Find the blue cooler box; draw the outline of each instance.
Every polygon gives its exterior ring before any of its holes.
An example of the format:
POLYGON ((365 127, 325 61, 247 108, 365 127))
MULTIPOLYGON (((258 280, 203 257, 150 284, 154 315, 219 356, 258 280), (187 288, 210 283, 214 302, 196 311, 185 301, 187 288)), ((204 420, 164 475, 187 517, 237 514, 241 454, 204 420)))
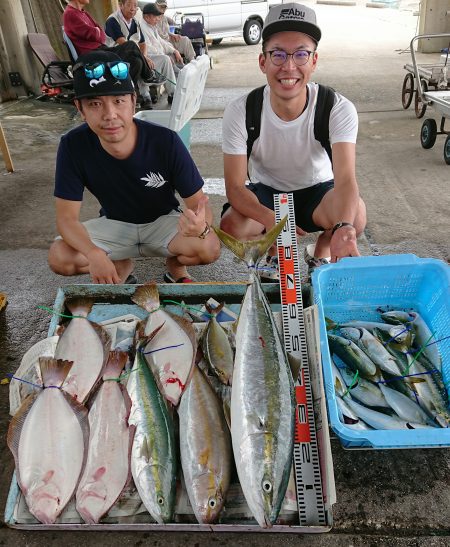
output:
MULTIPOLYGON (((353 430, 340 421, 334 388, 330 353, 327 341, 326 317, 338 323, 354 320, 380 320, 377 308, 389 307, 393 309, 413 309, 421 315, 438 340, 448 337, 450 333, 450 267, 442 261, 434 259, 422 259, 412 254, 371 257, 345 258, 336 264, 324 265, 314 271, 312 277, 315 302, 319 308, 321 346, 323 373, 330 425, 339 438, 344 448, 358 448, 377 449, 443 447, 450 447, 450 428, 442 428, 407 430, 353 430)), ((450 338, 440 341, 438 348, 442 359, 442 372, 447 391, 450 392, 450 338)))

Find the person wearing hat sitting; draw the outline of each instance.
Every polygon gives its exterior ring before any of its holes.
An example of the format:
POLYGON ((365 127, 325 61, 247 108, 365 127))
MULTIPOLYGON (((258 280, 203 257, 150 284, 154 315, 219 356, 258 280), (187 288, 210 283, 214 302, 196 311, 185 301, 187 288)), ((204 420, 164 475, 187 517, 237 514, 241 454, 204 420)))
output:
MULTIPOLYGON (((128 43, 133 42, 137 44, 142 54, 144 61, 152 71, 155 67, 152 59, 147 56, 147 45, 139 24, 135 17, 138 7, 137 0, 119 0, 119 9, 110 15, 107 19, 105 25, 105 32, 117 45, 121 46, 128 43)), ((138 87, 141 97, 140 104, 143 109, 151 109, 152 102, 148 85, 145 84, 142 80, 138 80, 138 87)), ((162 74, 158 74, 159 79, 156 83, 162 84, 166 82, 166 77, 162 74)))
POLYGON ((178 50, 185 60, 187 62, 191 62, 196 56, 191 41, 187 36, 184 36, 170 32, 170 26, 175 23, 164 14, 167 8, 167 2, 164 0, 156 0, 156 4, 162 15, 157 25, 158 32, 161 38, 169 42, 178 50))
MULTIPOLYGON (((321 38, 321 29, 317 26, 315 12, 309 7, 295 3, 285 3, 271 8, 265 20, 262 33, 262 52, 259 56, 259 67, 266 77, 267 84, 261 92, 262 100, 260 111, 260 134, 253 143, 248 161, 247 157, 246 96, 236 99, 226 107, 223 118, 223 137, 224 169, 226 192, 229 203, 225 205, 221 222, 221 229, 239 239, 253 239, 272 227, 275 221, 273 195, 279 192, 293 192, 298 236, 313 232, 321 232, 314 247, 310 247, 310 255, 305 256, 311 268, 329 260, 333 262, 345 256, 358 256, 357 237, 364 229, 366 222, 365 206, 359 194, 355 173, 355 147, 358 125, 356 109, 350 101, 332 90, 329 118, 329 143, 331 147, 332 161, 323 145, 314 137, 315 117, 319 85, 310 81, 318 62, 317 46, 321 38), (253 182, 246 185, 248 171, 253 182)), ((276 262, 270 255, 267 262, 276 269, 276 262)))
POLYGON ((112 52, 95 51, 79 57, 74 67, 74 83, 75 103, 84 123, 63 135, 58 148, 55 179, 56 221, 59 235, 50 247, 48 259, 50 268, 56 273, 66 275, 89 273, 93 282, 114 284, 137 282, 133 277, 133 259, 140 257, 166 257, 167 271, 166 282, 191 282, 186 266, 212 263, 220 256, 220 242, 211 227, 212 215, 207 196, 202 191, 203 181, 193 161, 178 135, 170 129, 134 118, 136 97, 134 86, 129 74, 129 65, 112 52), (98 200, 101 207, 100 216, 85 222, 79 221, 84 189, 89 190, 98 200), (184 206, 182 211, 175 192, 182 198, 184 206))
POLYGON ((176 80, 175 72, 178 72, 183 66, 183 60, 180 54, 172 44, 162 39, 157 30, 157 24, 162 15, 155 3, 147 3, 142 10, 142 16, 141 29, 146 41, 148 55, 154 63, 155 68, 167 78, 165 85, 167 91, 169 104, 172 103, 176 80))
POLYGON ((143 56, 137 42, 129 40, 115 44, 115 40, 107 36, 101 27, 84 8, 91 0, 69 0, 63 14, 63 22, 64 30, 72 42, 78 54, 81 55, 97 49, 112 51, 122 59, 130 64, 131 76, 136 87, 142 88, 142 93, 149 100, 140 106, 146 108, 151 108, 150 96, 147 84, 161 84, 165 81, 151 69, 143 56))

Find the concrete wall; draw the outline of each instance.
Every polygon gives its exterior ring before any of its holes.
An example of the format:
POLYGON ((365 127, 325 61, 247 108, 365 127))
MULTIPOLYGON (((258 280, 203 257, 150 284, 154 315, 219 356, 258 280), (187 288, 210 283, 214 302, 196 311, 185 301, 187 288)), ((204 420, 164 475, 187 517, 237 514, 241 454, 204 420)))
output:
MULTIPOLYGON (((61 29, 63 9, 67 5, 67 0, 0 0, 0 102, 31 94, 39 94, 40 84, 43 68, 30 49, 27 39, 27 33, 32 32, 43 33, 47 35, 53 48, 60 59, 69 59, 66 47, 63 42, 61 29), (8 72, 19 72, 23 83, 21 87, 12 87, 8 72)), ((118 8, 118 0, 92 0, 86 8, 100 25, 104 23, 108 15, 118 8)))
MULTIPOLYGON (((422 0, 420 6, 419 34, 429 34, 450 33, 450 0, 422 0)), ((441 49, 449 46, 450 38, 448 39, 426 39, 420 40, 417 47, 419 51, 424 53, 439 52, 441 49)))

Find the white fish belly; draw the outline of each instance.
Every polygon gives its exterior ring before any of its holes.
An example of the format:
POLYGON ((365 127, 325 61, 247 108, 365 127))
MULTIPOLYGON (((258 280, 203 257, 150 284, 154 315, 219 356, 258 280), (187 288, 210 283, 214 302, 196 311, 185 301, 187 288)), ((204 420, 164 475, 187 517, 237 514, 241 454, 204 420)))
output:
POLYGON ((41 520, 46 517, 48 522, 53 522, 72 496, 81 472, 85 448, 82 430, 78 420, 74 412, 60 391, 56 389, 46 389, 36 400, 24 423, 19 442, 18 455, 20 482, 30 511, 41 520))
POLYGON ((120 495, 126 483, 129 473, 129 455, 130 433, 127 421, 127 410, 122 392, 117 383, 111 381, 103 384, 90 410, 89 415, 90 434, 87 461, 77 492, 77 509, 87 522, 96 522, 107 513, 120 495))
POLYGON ((104 350, 102 342, 97 333, 88 320, 77 318, 73 318, 58 342, 55 354, 55 359, 63 359, 73 361, 73 365, 63 385, 63 390, 73 396, 79 403, 84 401, 99 377, 103 366, 104 358, 104 350))
POLYGON ((155 328, 164 322, 164 325, 154 338, 149 343, 145 348, 146 353, 157 349, 160 350, 145 356, 148 362, 163 391, 163 395, 171 402, 175 405, 177 405, 186 383, 192 366, 193 358, 193 347, 190 339, 182 328, 166 313, 157 311, 151 322, 152 328, 155 328))

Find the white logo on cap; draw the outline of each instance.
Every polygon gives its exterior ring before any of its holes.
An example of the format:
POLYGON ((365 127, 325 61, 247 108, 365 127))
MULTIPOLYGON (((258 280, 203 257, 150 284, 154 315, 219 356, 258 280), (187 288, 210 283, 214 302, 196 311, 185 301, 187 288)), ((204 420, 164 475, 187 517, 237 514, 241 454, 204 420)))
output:
POLYGON ((286 9, 282 9, 280 14, 279 19, 287 19, 285 18, 293 19, 297 19, 304 20, 305 16, 305 11, 301 11, 296 8, 284 8, 286 9))
POLYGON ((103 75, 98 79, 91 79, 89 84, 91 88, 101 83, 106 81, 106 80, 103 75))

